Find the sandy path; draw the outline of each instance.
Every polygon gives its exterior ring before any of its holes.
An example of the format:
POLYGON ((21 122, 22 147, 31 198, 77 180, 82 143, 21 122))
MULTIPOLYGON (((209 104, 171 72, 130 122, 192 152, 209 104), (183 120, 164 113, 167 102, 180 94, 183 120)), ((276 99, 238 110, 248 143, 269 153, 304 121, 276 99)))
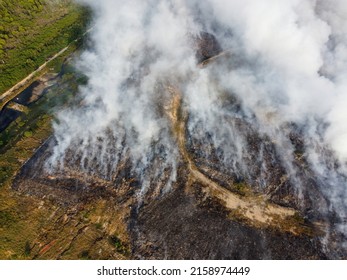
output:
POLYGON ((186 125, 186 117, 187 113, 182 109, 182 95, 180 91, 172 86, 166 87, 172 96, 172 99, 168 114, 171 120, 174 134, 176 138, 182 158, 186 164, 190 174, 190 181, 199 183, 203 186, 205 193, 218 199, 225 207, 229 209, 234 217, 241 219, 252 226, 261 227, 271 227, 295 234, 299 234, 304 232, 308 233, 308 227, 303 225, 298 217, 298 212, 293 209, 280 206, 266 200, 265 196, 254 194, 245 196, 241 196, 226 189, 215 182, 202 173, 195 164, 186 148, 186 137, 185 133, 186 125))

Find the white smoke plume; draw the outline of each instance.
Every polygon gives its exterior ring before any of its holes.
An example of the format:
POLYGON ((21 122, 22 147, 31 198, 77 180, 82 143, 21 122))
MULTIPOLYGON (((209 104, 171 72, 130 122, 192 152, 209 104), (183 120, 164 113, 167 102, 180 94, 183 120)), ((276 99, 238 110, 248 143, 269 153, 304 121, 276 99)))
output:
POLYGON ((191 140, 201 144, 200 154, 208 161, 212 156, 217 157, 227 171, 243 178, 260 189, 269 186, 268 162, 280 162, 295 188, 299 199, 308 187, 300 178, 300 169, 294 162, 295 146, 288 137, 293 126, 299 132, 304 148, 303 153, 315 180, 328 201, 327 211, 334 211, 339 217, 338 227, 346 234, 347 199, 347 3, 342 0, 247 0, 243 1, 227 0, 186 1, 182 0, 131 0, 127 1, 107 0, 78 0, 94 10, 94 28, 90 35, 91 47, 80 56, 79 66, 89 78, 88 84, 80 89, 82 100, 80 106, 68 109, 58 115, 59 122, 54 125, 57 144, 50 160, 51 166, 63 168, 68 153, 85 172, 95 172, 111 179, 121 159, 129 158, 132 163, 134 173, 141 177, 143 191, 155 187, 168 171, 171 179, 165 183, 167 188, 175 181, 179 156, 177 143, 171 134, 169 120, 160 107, 170 98, 170 93, 165 90, 165 83, 175 83, 183 93, 184 102, 189 114, 188 130, 191 140), (223 49, 230 51, 230 62, 199 69, 196 65, 195 52, 190 38, 199 37, 202 31, 214 35, 223 49), (257 147, 257 159, 250 165, 249 140, 255 131, 264 142, 257 147), (263 158, 272 145, 276 146, 269 160, 263 158), (229 104, 228 99, 238 100, 229 104))

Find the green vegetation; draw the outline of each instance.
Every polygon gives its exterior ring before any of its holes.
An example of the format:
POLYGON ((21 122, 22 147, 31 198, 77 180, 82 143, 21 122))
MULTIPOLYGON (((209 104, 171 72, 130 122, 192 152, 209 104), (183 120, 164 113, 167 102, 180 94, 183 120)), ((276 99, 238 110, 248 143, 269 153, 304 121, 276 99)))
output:
MULTIPOLYGON (((85 78, 76 73, 71 66, 64 68, 64 75, 42 98, 28 107, 26 112, 22 114, 0 134, 0 259, 29 259, 38 253, 34 242, 47 219, 47 211, 55 211, 53 205, 40 209, 41 202, 34 198, 23 196, 15 192, 11 188, 12 180, 21 167, 52 133, 51 124, 53 113, 69 103, 76 92, 79 83, 84 82, 85 78)), ((23 78, 42 64, 50 57, 72 42, 68 51, 62 56, 46 65, 58 73, 64 61, 78 46, 78 42, 73 42, 84 32, 88 17, 88 12, 84 9, 73 4, 69 1, 28 0, 22 1, 0 0, 0 94, 23 78)))
POLYGON ((237 183, 233 183, 232 186, 232 191, 237 193, 242 196, 248 196, 246 195, 250 194, 251 190, 250 186, 248 186, 246 182, 239 182, 237 183))
POLYGON ((24 259, 29 258, 30 252, 30 244, 28 240, 32 240, 36 235, 36 228, 39 228, 41 216, 38 216, 38 210, 37 205, 33 204, 33 199, 29 198, 25 200, 18 200, 17 195, 10 190, 10 185, 14 175, 19 169, 23 162, 29 158, 33 153, 35 149, 41 145, 43 140, 50 134, 50 122, 46 120, 45 124, 35 130, 35 137, 24 137, 17 140, 16 145, 10 148, 0 156, 0 259, 24 259))
POLYGON ((33 135, 31 131, 25 131, 24 134, 25 137, 32 137, 32 135, 33 135))
POLYGON ((11 186, 13 178, 25 161, 27 161, 51 134, 51 130, 52 113, 73 101, 73 97, 77 90, 80 75, 74 72, 72 72, 73 68, 68 67, 71 71, 67 71, 52 89, 36 102, 28 107, 28 112, 22 115, 0 134, 0 151, 1 155, 0 160, 0 259, 29 259, 33 257, 32 248, 32 243, 37 237, 47 214, 43 209, 39 209, 38 202, 35 198, 25 197, 11 190, 11 186))
POLYGON ((49 58, 81 36, 85 30, 86 25, 89 18, 89 11, 85 8, 73 4, 71 0, 60 0, 56 1, 42 0, 0 0, 0 93, 2 93, 24 78, 42 64, 49 58))
POLYGON ((117 235, 111 235, 113 236, 109 236, 109 240, 110 244, 111 244, 115 247, 117 252, 123 254, 123 255, 127 255, 129 253, 128 250, 127 246, 119 239, 117 235))

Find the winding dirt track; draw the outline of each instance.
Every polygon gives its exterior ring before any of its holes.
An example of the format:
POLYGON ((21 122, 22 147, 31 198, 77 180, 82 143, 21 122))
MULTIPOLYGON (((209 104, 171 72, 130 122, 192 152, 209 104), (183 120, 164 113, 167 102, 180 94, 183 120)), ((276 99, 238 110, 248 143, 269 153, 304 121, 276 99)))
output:
POLYGON ((196 182, 202 185, 205 193, 210 196, 218 199, 226 208, 230 210, 230 217, 239 219, 255 227, 267 227, 276 228, 282 231, 289 232, 296 235, 304 233, 310 234, 311 230, 307 226, 303 224, 299 214, 296 210, 289 208, 283 207, 268 201, 263 195, 253 194, 245 196, 240 196, 226 189, 206 176, 198 169, 186 148, 186 122, 188 113, 183 109, 182 93, 171 85, 166 88, 172 96, 170 108, 168 114, 172 123, 173 133, 177 141, 180 153, 189 171, 189 179, 190 183, 196 182))

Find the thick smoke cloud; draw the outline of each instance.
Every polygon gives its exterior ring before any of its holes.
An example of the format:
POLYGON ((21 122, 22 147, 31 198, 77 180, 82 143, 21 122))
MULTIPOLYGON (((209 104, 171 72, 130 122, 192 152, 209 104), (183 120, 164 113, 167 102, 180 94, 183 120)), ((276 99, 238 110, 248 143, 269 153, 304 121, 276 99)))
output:
POLYGON ((347 173, 347 4, 342 0, 290 0, 286 1, 270 0, 257 1, 215 0, 197 1, 171 0, 127 1, 105 0, 78 0, 94 9, 93 29, 90 35, 91 48, 83 53, 77 64, 89 78, 88 84, 80 89, 82 100, 79 106, 65 110, 58 115, 58 121, 54 126, 57 143, 49 163, 50 168, 63 169, 67 160, 80 166, 82 170, 112 179, 119 164, 126 158, 132 163, 132 172, 141 177, 142 191, 157 187, 157 182, 169 176, 164 185, 166 190, 175 181, 179 156, 178 146, 171 132, 169 116, 164 109, 169 106, 171 95, 165 88, 172 83, 182 91, 184 105, 189 114, 188 131, 193 142, 200 141, 201 153, 206 159, 216 156, 228 171, 247 180, 260 188, 265 188, 271 179, 267 171, 269 166, 262 157, 272 144, 276 148, 268 162, 280 162, 291 182, 297 189, 298 198, 303 195, 305 184, 300 178, 300 168, 294 164, 295 145, 289 140, 288 135, 292 127, 297 128, 303 141, 305 158, 329 203, 326 211, 335 211, 340 218, 339 226, 342 232, 346 232, 347 204, 346 178, 347 173), (201 32, 207 32, 215 36, 223 49, 230 51, 230 63, 215 65, 202 69, 197 68, 192 38, 200 37, 201 32), (250 158, 248 141, 254 130, 269 143, 260 145, 257 158, 252 165, 246 160, 250 158), (237 99, 238 110, 227 104, 225 99, 237 99), (244 123, 240 130, 239 118, 244 123))

